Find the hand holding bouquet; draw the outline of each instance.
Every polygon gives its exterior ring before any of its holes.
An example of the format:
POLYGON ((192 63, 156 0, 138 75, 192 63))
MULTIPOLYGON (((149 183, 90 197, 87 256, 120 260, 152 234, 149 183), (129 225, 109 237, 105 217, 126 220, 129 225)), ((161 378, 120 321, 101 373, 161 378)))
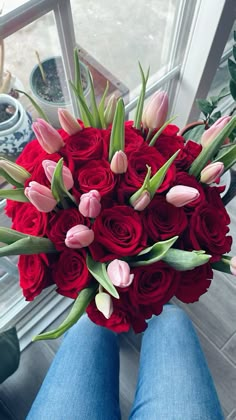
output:
POLYGON ((14 188, 0 191, 0 197, 7 198, 6 213, 12 220, 12 229, 0 228, 0 240, 5 245, 0 248, 0 256, 19 254, 20 285, 27 300, 33 300, 45 287, 56 285, 56 292, 76 300, 71 313, 58 329, 39 335, 34 339, 56 338, 77 321, 85 310, 92 321, 118 332, 128 331, 131 326, 135 332, 142 332, 147 326, 146 320, 161 313, 163 306, 174 296, 186 303, 197 301, 209 288, 213 275, 213 268, 236 274, 236 257, 225 256, 231 250, 232 238, 228 235, 230 219, 220 197, 224 187, 210 185, 236 162, 236 146, 220 149, 225 140, 236 127, 236 117, 224 117, 203 134, 201 144, 195 143, 193 138, 187 142, 178 134, 179 128, 167 121, 168 99, 164 92, 157 92, 144 108, 144 99, 148 75, 142 73, 142 86, 134 121, 125 121, 124 100, 111 98, 105 107, 106 90, 99 106, 96 102, 91 78, 91 111, 86 103, 79 75, 79 59, 75 52, 77 74, 76 81, 72 86, 80 107, 81 120, 77 120, 65 110, 58 109, 62 129, 56 130, 50 126, 44 113, 33 125, 36 138, 28 144, 15 164, 2 158, 0 162, 1 174, 14 188))

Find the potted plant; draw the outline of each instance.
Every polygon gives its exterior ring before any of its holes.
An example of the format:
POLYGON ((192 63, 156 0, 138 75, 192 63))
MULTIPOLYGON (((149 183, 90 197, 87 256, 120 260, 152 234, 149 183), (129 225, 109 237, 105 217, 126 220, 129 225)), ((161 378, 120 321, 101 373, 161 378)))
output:
POLYGON ((24 147, 33 137, 33 133, 31 128, 32 120, 31 116, 27 113, 20 102, 16 99, 9 95, 5 94, 0 94, 0 156, 13 160, 21 153, 24 147))
MULTIPOLYGON (((50 57, 41 62, 37 53, 38 63, 33 69, 30 76, 30 87, 34 98, 38 105, 40 106, 47 116, 52 125, 57 128, 60 127, 57 112, 57 108, 67 108, 72 112, 72 106, 69 98, 66 79, 62 59, 60 56, 50 57)), ((85 97, 87 98, 90 92, 88 70, 87 66, 81 62, 81 76, 85 97)))

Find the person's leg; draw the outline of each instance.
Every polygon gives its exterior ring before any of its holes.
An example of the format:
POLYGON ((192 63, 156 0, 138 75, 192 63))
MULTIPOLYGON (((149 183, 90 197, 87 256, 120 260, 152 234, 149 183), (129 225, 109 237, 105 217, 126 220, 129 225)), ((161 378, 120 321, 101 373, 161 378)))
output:
POLYGON ((27 420, 115 420, 120 419, 119 398, 119 351, 117 335, 111 331, 93 324, 85 315, 69 331, 66 335, 58 351, 39 392, 28 415, 27 420))
POLYGON ((223 416, 213 382, 197 337, 191 322, 184 311, 173 305, 165 305, 163 312, 160 316, 151 319, 143 337, 140 359, 139 375, 135 399, 131 414, 130 419, 135 420, 222 420, 223 416))

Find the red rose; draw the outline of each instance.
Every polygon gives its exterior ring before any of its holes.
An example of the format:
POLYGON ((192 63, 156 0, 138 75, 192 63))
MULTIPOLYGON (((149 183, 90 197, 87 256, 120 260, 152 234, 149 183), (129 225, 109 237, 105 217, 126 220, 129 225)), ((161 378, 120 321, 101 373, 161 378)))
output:
MULTIPOLYGON (((145 142, 143 145, 139 146, 137 150, 132 150, 127 152, 128 160, 128 167, 127 171, 121 181, 118 192, 119 200, 123 202, 131 196, 142 185, 144 180, 147 173, 147 165, 151 167, 151 172, 152 176, 166 163, 166 159, 153 147, 149 147, 145 142)), ((173 183, 175 178, 175 166, 172 164, 167 173, 163 182, 159 188, 158 192, 164 191, 170 187, 173 183)))
POLYGON ((12 228, 23 233, 38 236, 44 236, 46 232, 48 221, 48 214, 43 212, 39 212, 31 203, 22 203, 17 209, 15 213, 13 221, 12 228))
POLYGON ((218 214, 220 214, 223 219, 225 224, 228 225, 230 222, 230 218, 225 207, 221 198, 220 194, 222 191, 222 187, 215 187, 205 186, 205 190, 206 200, 215 207, 215 211, 216 210, 218 214))
POLYGON ((82 166, 78 173, 78 177, 79 189, 84 193, 88 192, 93 189, 98 190, 102 196, 107 194, 113 192, 116 182, 115 176, 114 175, 110 168, 110 165, 108 161, 104 159, 105 160, 91 160, 86 164, 82 166))
POLYGON ((89 317, 94 323, 98 325, 103 326, 113 331, 118 333, 127 332, 130 328, 130 323, 127 314, 127 310, 123 308, 119 308, 119 304, 116 305, 115 299, 113 299, 114 310, 110 318, 106 319, 102 313, 98 310, 96 306, 95 301, 92 301, 88 306, 86 310, 87 313, 89 317))
POLYGON ((47 255, 43 254, 39 254, 35 255, 20 255, 19 260, 18 266, 20 277, 20 285, 23 290, 23 294, 28 301, 33 300, 36 296, 40 294, 43 289, 52 284, 50 272, 49 267, 48 269, 49 264, 47 255))
MULTIPOLYGON (((184 139, 182 136, 178 136, 177 134, 179 130, 178 126, 172 125, 168 125, 166 128, 158 138, 154 146, 165 158, 167 161, 177 150, 185 148, 184 147, 184 139)), ((177 155, 176 162, 178 158, 178 156, 177 155)))
POLYGON ((76 167, 80 166, 81 164, 90 160, 107 159, 108 157, 108 151, 106 138, 109 136, 110 132, 109 130, 103 130, 95 128, 89 127, 90 128, 85 128, 74 135, 69 137, 66 141, 66 145, 61 151, 62 155, 66 155, 69 160, 74 160, 76 167))
POLYGON ((201 145, 193 141, 189 140, 185 145, 185 147, 181 150, 176 159, 175 163, 177 168, 183 170, 181 171, 185 170, 187 171, 190 167, 191 165, 200 153, 202 149, 201 145))
POLYGON ((197 207, 192 215, 189 227, 189 237, 193 247, 193 249, 199 250, 201 249, 212 255, 212 260, 210 261, 215 261, 219 259, 221 255, 230 251, 232 243, 232 239, 231 236, 225 236, 230 231, 225 221, 221 216, 221 214, 217 212, 215 206, 209 204, 205 201, 197 207))
POLYGON ((139 267, 132 270, 134 274, 134 278, 133 282, 129 288, 129 292, 130 300, 134 307, 138 306, 141 312, 146 318, 150 318, 153 314, 157 315, 161 313, 164 304, 166 303, 174 296, 179 285, 179 273, 164 262, 160 261, 145 267, 139 267))
POLYGON ((132 150, 136 150, 141 146, 144 144, 144 140, 140 131, 132 126, 130 123, 131 122, 126 122, 125 125, 125 151, 126 153, 132 150))
POLYGON ((54 281, 57 286, 57 292, 63 295, 71 298, 76 299, 79 291, 87 287, 91 278, 87 268, 86 261, 86 253, 82 250, 76 250, 68 249, 60 253, 58 261, 54 265, 52 272, 54 281))
POLYGON ((104 209, 96 219, 92 227, 95 234, 95 241, 89 246, 93 259, 97 261, 108 261, 117 258, 127 256, 132 256, 137 254, 147 245, 147 236, 142 224, 140 216, 133 208, 126 206, 115 206, 115 207, 104 209))
POLYGON ((10 218, 14 219, 16 214, 17 214, 18 209, 21 207, 22 203, 20 202, 15 201, 8 199, 7 199, 5 208, 4 209, 6 215, 10 218))
POLYGON ((156 195, 152 200, 145 210, 141 212, 141 216, 143 221, 144 228, 150 238, 155 242, 161 240, 165 240, 174 236, 179 235, 183 232, 187 225, 187 218, 183 209, 184 208, 177 208, 172 205, 168 203, 164 197, 160 195, 156 195))
POLYGON ((28 143, 24 148, 22 152, 18 158, 16 159, 16 163, 21 166, 23 167, 31 173, 34 169, 37 162, 39 163, 43 161, 41 160, 47 159, 47 156, 49 156, 46 151, 43 150, 38 141, 38 140, 35 139, 28 143))
POLYGON ((83 217, 76 208, 71 208, 69 209, 61 210, 51 216, 48 226, 47 231, 47 235, 49 239, 53 242, 57 250, 60 251, 64 249, 68 249, 66 245, 65 246, 65 241, 66 235, 69 229, 79 224, 90 226, 90 222, 89 219, 83 217))
POLYGON ((210 287, 211 281, 213 277, 213 271, 209 263, 208 263, 191 270, 181 272, 179 285, 175 295, 178 299, 185 303, 192 303, 198 300, 200 296, 204 294, 208 289, 210 287))

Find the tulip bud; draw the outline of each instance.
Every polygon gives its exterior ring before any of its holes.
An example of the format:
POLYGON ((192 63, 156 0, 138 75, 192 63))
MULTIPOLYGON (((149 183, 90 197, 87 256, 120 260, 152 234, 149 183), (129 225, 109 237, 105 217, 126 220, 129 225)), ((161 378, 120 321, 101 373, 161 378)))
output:
POLYGON ((38 210, 42 212, 47 212, 45 213, 52 211, 55 207, 57 203, 57 202, 54 198, 50 189, 34 181, 30 182, 28 187, 25 188, 24 192, 26 196, 29 200, 38 210))
POLYGON ((75 117, 66 109, 60 108, 58 110, 58 116, 60 124, 64 131, 66 131, 69 135, 73 135, 82 130, 82 128, 75 117))
POLYGON ((103 314, 106 319, 109 319, 111 316, 113 312, 113 303, 110 295, 104 292, 100 292, 102 293, 98 293, 95 297, 95 302, 98 310, 103 314))
MULTIPOLYGON (((49 160, 45 160, 41 162, 47 178, 51 183, 53 176, 57 163, 53 161, 49 160)), ((62 172, 63 182, 66 189, 69 190, 73 187, 74 183, 71 171, 70 170, 70 169, 63 165, 62 172)))
POLYGON ((150 193, 147 191, 143 191, 139 197, 132 203, 132 205, 136 211, 143 211, 149 204, 151 200, 150 193))
POLYGON ((80 199, 79 208, 78 206, 79 211, 84 217, 95 218, 98 216, 101 210, 101 204, 100 202, 101 198, 100 193, 96 190, 92 190, 89 192, 81 195, 80 199))
POLYGON ((231 258, 230 263, 230 270, 233 275, 236 276, 236 256, 235 256, 231 258))
POLYGON ((60 150, 64 145, 64 143, 60 135, 56 129, 55 129, 48 123, 44 120, 39 118, 37 121, 32 124, 32 127, 35 134, 41 146, 47 153, 51 154, 56 152, 60 150))
POLYGON ((120 260, 116 259, 109 263, 109 264, 107 268, 107 273, 110 279, 114 286, 117 286, 122 288, 130 286, 133 280, 134 276, 134 274, 130 274, 130 268, 127 262, 120 260))
MULTIPOLYGON (((204 148, 211 144, 212 142, 227 124, 231 119, 231 117, 229 116, 226 116, 219 118, 211 127, 204 132, 201 138, 201 144, 203 147, 204 148)), ((227 139, 224 141, 226 142, 229 140, 227 139)))
POLYGON ((115 153, 112 158, 110 165, 111 171, 116 174, 121 174, 126 173, 128 165, 128 160, 126 154, 121 150, 120 150, 116 152, 115 153))
POLYGON ((93 241, 94 239, 94 234, 93 230, 89 229, 87 226, 79 224, 73 227, 67 232, 65 242, 66 246, 70 248, 74 248, 77 249, 89 246, 93 241))
POLYGON ((145 107, 143 112, 142 121, 144 128, 152 129, 156 129, 161 127, 165 122, 167 117, 168 109, 168 95, 163 91, 159 91, 154 94, 151 99, 145 107))
POLYGON ((220 177, 224 170, 224 164, 221 162, 216 162, 208 165, 201 171, 200 180, 201 182, 206 184, 210 184, 216 181, 216 179, 220 177))
POLYGON ((27 171, 22 167, 6 159, 2 158, 0 158, 0 170, 4 171, 2 172, 3 178, 5 174, 11 178, 13 182, 10 180, 8 181, 13 184, 14 180, 16 182, 23 185, 27 179, 31 176, 29 172, 27 171))
POLYGON ((117 99, 115 95, 116 94, 112 94, 109 99, 108 103, 105 109, 104 115, 106 127, 107 126, 111 124, 112 124, 114 117, 117 103, 117 99))
POLYGON ((180 185, 172 187, 166 195, 166 201, 176 207, 181 207, 196 200, 199 196, 200 194, 198 190, 194 188, 182 185, 180 185))

